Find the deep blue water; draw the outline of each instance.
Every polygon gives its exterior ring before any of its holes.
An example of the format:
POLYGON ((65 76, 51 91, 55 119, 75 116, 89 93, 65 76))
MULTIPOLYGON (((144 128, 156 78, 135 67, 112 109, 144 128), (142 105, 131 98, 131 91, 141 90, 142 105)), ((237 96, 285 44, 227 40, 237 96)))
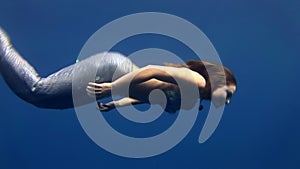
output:
MULTIPOLYGON (((300 1, 294 0, 286 1, 272 0, 241 0, 219 1, 213 0, 205 2, 189 1, 158 1, 154 0, 141 2, 125 1, 77 1, 65 0, 40 1, 32 0, 24 1, 14 0, 6 1, 2 0, 0 7, 0 24, 9 34, 15 47, 37 70, 41 76, 45 76, 75 61, 81 48, 87 39, 99 28, 109 22, 122 16, 138 12, 147 12, 152 11, 170 13, 186 19, 201 29, 213 43, 219 54, 223 63, 234 72, 238 80, 238 90, 230 105, 226 107, 222 120, 216 131, 210 139, 203 144, 198 144, 197 139, 207 112, 207 108, 199 114, 197 121, 191 131, 183 141, 170 151, 154 157, 143 159, 128 159, 111 154, 102 149, 92 142, 82 129, 78 121, 74 110, 49 110, 37 108, 21 100, 13 94, 1 79, 0 84, 0 168, 140 168, 189 168, 194 169, 223 168, 227 169, 254 168, 286 168, 291 169, 300 167, 300 140, 299 123, 300 117, 298 108, 300 79, 298 67, 299 62, 300 18, 300 1)), ((181 44, 164 38, 147 36, 132 38, 115 48, 126 55, 134 51, 149 47, 159 47, 174 52, 187 60, 192 53, 181 44)), ((160 121, 162 128, 172 122, 176 116, 166 115, 160 121)), ((135 133, 135 127, 130 124, 126 132, 135 133)), ((118 113, 111 113, 107 118, 113 119, 118 117, 118 113)), ((122 123, 115 123, 117 128, 125 128, 122 123)))

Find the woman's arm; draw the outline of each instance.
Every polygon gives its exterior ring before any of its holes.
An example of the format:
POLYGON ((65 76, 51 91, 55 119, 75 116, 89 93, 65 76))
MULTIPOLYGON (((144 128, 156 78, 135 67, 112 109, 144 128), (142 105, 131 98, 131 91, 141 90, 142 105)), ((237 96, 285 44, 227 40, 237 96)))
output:
POLYGON ((173 67, 161 66, 150 65, 127 74, 121 77, 115 81, 111 83, 103 83, 99 84, 90 82, 87 87, 87 92, 91 95, 95 95, 99 96, 108 94, 112 89, 118 94, 126 96, 127 88, 128 90, 129 85, 136 85, 141 84, 147 82, 149 88, 153 80, 153 85, 154 85, 153 89, 157 88, 157 81, 165 83, 169 83, 177 85, 176 80, 182 81, 186 82, 190 84, 194 84, 200 88, 204 88, 206 83, 203 77, 197 73, 187 68, 177 68, 173 67), (153 79, 157 79, 154 82, 153 79))
POLYGON ((116 107, 121 107, 130 105, 143 103, 144 102, 139 101, 139 100, 127 97, 121 99, 120 100, 108 102, 109 103, 103 104, 103 103, 99 101, 97 102, 99 109, 99 110, 104 111, 108 111, 115 108, 116 107))

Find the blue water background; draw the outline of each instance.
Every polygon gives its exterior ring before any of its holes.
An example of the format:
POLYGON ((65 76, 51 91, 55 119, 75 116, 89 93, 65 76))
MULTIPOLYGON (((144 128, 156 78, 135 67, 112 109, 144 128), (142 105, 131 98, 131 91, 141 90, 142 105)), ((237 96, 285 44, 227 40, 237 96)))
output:
MULTIPOLYGON (((63 110, 50 110, 37 108, 21 100, 13 94, 1 79, 0 84, 0 169, 21 168, 42 169, 53 168, 133 168, 215 169, 219 168, 230 169, 295 169, 300 167, 299 97, 300 75, 299 77, 300 1, 296 0, 264 0, 194 1, 184 0, 160 1, 156 0, 148 1, 111 1, 89 0, 82 1, 62 0, 41 1, 35 0, 11 0, 7 1, 1 0, 0 5, 0 24, 9 34, 15 47, 36 69, 41 76, 45 76, 67 65, 74 63, 84 43, 97 29, 115 19, 132 13, 153 11, 174 14, 187 20, 199 27, 209 38, 217 50, 223 63, 235 73, 238 81, 238 90, 230 105, 226 107, 223 117, 216 131, 210 139, 203 144, 199 144, 197 140, 207 113, 207 108, 200 113, 195 125, 185 139, 173 149, 161 155, 145 159, 128 159, 111 154, 100 148, 90 140, 81 127, 73 109, 63 110)), ((193 53, 180 43, 166 38, 154 36, 129 38, 128 43, 122 43, 115 49, 125 54, 149 47, 157 47, 172 51, 185 59, 193 58, 193 53)), ((176 116, 165 115, 160 125, 152 126, 162 132, 160 126, 165 127, 172 124, 176 116)), ((129 125, 126 132, 133 133, 142 131, 133 126, 129 125)), ((119 119, 118 113, 112 113, 106 118, 113 119, 119 119)), ((115 128, 124 128, 124 123, 115 123, 115 128)))

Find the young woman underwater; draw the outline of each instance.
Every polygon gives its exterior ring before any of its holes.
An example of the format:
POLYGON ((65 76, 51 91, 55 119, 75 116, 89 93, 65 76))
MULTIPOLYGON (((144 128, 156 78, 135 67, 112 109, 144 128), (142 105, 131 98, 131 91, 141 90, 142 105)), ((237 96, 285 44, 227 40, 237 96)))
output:
MULTIPOLYGON (((181 108, 188 109, 191 107, 180 107, 181 98, 179 85, 177 83, 179 80, 187 84, 196 86, 201 100, 211 100, 213 96, 213 104, 218 107, 229 103, 232 96, 235 92, 237 83, 235 77, 229 69, 223 66, 208 62, 195 60, 189 61, 184 64, 168 64, 164 66, 152 65, 140 68, 135 65, 126 57, 118 53, 110 52, 99 53, 77 63, 64 68, 55 73, 44 78, 40 77, 31 65, 25 60, 21 56, 12 46, 9 39, 4 30, 0 28, 0 71, 3 78, 12 91, 18 96, 24 100, 38 107, 56 109, 62 109, 74 107, 72 95, 72 84, 73 78, 80 79, 85 79, 77 86, 76 90, 85 91, 85 97, 96 98, 99 100, 106 97, 109 97, 112 91, 125 98, 110 102, 104 104, 98 101, 99 110, 107 111, 119 106, 125 106, 131 104, 149 103, 149 95, 153 90, 158 89, 164 92, 167 101, 165 111, 173 113, 181 108), (91 73, 96 72, 97 79, 86 79, 91 73), (129 93, 124 90, 125 86, 130 86, 129 93), (74 78, 75 67, 77 72, 74 78)), ((83 102, 86 103, 93 101, 93 99, 83 102)))

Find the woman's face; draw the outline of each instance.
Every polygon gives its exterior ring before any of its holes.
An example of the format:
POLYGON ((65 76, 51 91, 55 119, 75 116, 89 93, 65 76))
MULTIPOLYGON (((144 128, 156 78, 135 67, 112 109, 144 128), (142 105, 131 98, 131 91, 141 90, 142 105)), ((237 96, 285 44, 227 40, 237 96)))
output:
POLYGON ((212 95, 212 100, 213 104, 217 107, 219 107, 225 104, 229 104, 230 102, 230 100, 232 96, 235 92, 236 90, 236 86, 234 85, 227 85, 222 87, 221 87, 215 90, 212 95))

